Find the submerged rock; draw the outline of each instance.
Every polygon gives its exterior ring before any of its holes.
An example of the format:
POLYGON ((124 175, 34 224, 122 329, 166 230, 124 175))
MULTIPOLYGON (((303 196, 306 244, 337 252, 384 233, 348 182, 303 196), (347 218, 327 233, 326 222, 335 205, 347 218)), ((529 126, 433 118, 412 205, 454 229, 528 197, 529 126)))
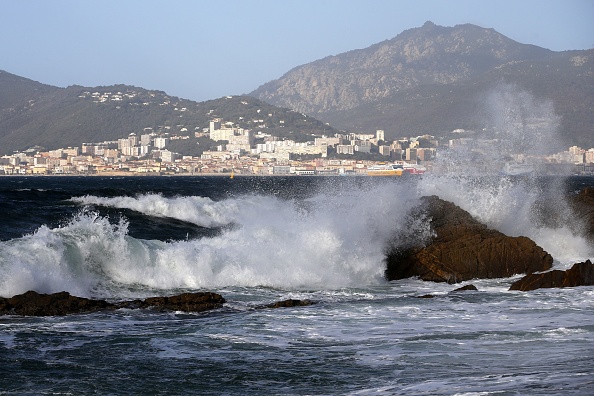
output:
POLYGON ((315 304, 313 301, 307 299, 305 300, 292 299, 288 299, 286 300, 280 301, 264 306, 267 308, 277 308, 292 307, 307 306, 315 304))
POLYGON ((103 300, 96 300, 72 296, 66 291, 50 294, 40 294, 34 291, 29 292, 9 298, 0 298, 0 315, 45 316, 62 316, 71 314, 97 312, 103 310, 123 308, 135 309, 146 308, 156 308, 160 310, 192 312, 201 312, 222 307, 225 300, 221 295, 208 292, 188 293, 167 297, 153 297, 142 300, 125 301, 117 304, 113 304, 103 300))
POLYGON ((559 288, 583 286, 594 286, 594 264, 589 260, 584 262, 574 264, 569 270, 555 270, 547 272, 527 275, 512 284, 509 290, 528 291, 543 288, 559 288))
POLYGON ((475 291, 478 291, 477 287, 472 284, 470 284, 456 289, 451 292, 475 291))
MULTIPOLYGON (((452 293, 455 293, 467 291, 478 291, 478 289, 472 284, 470 284, 453 290, 448 293, 448 294, 452 293)), ((426 295, 417 296, 417 298, 433 298, 437 296, 430 294, 424 294, 426 295)))
POLYGON ((402 279, 416 276, 423 280, 453 283, 479 278, 493 278, 508 277, 516 274, 529 273, 548 270, 552 267, 553 257, 527 237, 510 237, 498 231, 489 228, 475 219, 467 212, 450 202, 445 201, 435 196, 421 198, 421 204, 410 214, 411 218, 425 218, 429 223, 432 235, 425 241, 413 240, 404 246, 396 248, 389 252, 386 258, 387 266, 385 274, 388 280, 402 279))

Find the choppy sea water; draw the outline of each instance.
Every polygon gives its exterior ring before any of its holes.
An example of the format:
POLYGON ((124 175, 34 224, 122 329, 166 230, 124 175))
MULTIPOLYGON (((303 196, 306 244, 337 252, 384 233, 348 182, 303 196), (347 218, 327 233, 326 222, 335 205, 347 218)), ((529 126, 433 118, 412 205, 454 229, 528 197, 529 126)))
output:
POLYGON ((472 281, 479 292, 450 293, 458 286, 424 282, 414 279, 388 282, 383 279, 383 252, 405 232, 404 216, 421 195, 435 194, 454 202, 486 223, 510 235, 528 235, 555 257, 555 268, 566 268, 575 262, 594 258, 594 250, 579 233, 579 227, 539 224, 533 210, 545 200, 563 210, 565 196, 594 183, 594 178, 546 179, 468 179, 425 176, 417 179, 329 178, 187 177, 87 178, 65 177, 0 177, 0 295, 6 297, 32 290, 47 293, 65 290, 75 295, 115 300, 206 290, 221 293, 228 301, 222 309, 201 314, 161 313, 148 310, 127 310, 49 318, 0 317, 0 394, 293 394, 535 395, 594 394, 594 288, 549 289, 525 293, 507 291, 516 278, 472 281), (258 309, 261 305, 288 298, 311 299, 317 304, 298 308, 258 309), (435 298, 417 298, 430 292, 435 298))

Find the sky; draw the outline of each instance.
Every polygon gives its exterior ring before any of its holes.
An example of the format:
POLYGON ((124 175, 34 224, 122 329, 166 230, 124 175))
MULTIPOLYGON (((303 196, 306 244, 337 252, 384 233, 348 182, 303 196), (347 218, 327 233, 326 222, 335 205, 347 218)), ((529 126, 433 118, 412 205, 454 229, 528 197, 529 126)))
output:
POLYGON ((198 101, 249 93, 265 83, 278 78, 293 68, 328 56, 366 47, 394 37, 404 30, 422 26, 427 20, 443 27, 469 23, 492 29, 520 43, 531 44, 557 51, 594 48, 594 0, 258 0, 0 0, 0 70, 54 86, 80 85, 89 87, 122 84, 163 91, 171 95, 198 101))

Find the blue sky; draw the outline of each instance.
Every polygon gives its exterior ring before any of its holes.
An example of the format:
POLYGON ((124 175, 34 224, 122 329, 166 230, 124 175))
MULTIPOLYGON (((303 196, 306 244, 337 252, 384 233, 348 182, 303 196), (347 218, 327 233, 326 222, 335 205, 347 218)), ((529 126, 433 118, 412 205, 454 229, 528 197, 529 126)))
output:
POLYGON ((538 45, 556 51, 594 48, 594 0, 322 0, 0 0, 0 47, 2 51, 0 69, 47 84, 63 87, 76 84, 87 86, 126 84, 164 91, 172 95, 199 101, 250 92, 265 82, 278 78, 294 67, 328 56, 367 46, 394 37, 404 30, 420 26, 428 20, 443 26, 470 23, 495 30, 518 42, 538 45))

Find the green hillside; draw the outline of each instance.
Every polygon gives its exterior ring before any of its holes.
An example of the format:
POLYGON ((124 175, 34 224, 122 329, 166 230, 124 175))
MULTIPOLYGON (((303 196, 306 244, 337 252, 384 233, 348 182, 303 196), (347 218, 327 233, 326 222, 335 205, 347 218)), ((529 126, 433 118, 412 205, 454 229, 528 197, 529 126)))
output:
POLYGON ((142 133, 147 127, 156 132, 190 136, 189 140, 172 143, 171 149, 185 155, 197 155, 212 144, 208 139, 195 137, 195 133, 209 127, 209 121, 214 118, 221 118, 226 122, 233 122, 240 127, 298 141, 312 140, 312 135, 333 134, 337 132, 318 120, 290 110, 273 106, 252 97, 244 96, 227 97, 203 102, 196 102, 171 96, 161 91, 152 91, 132 86, 120 85, 88 88, 79 86, 60 88, 48 86, 1 71, 0 79, 0 155, 37 146, 51 149, 79 145, 84 142, 88 143, 115 140, 131 133, 142 133))

